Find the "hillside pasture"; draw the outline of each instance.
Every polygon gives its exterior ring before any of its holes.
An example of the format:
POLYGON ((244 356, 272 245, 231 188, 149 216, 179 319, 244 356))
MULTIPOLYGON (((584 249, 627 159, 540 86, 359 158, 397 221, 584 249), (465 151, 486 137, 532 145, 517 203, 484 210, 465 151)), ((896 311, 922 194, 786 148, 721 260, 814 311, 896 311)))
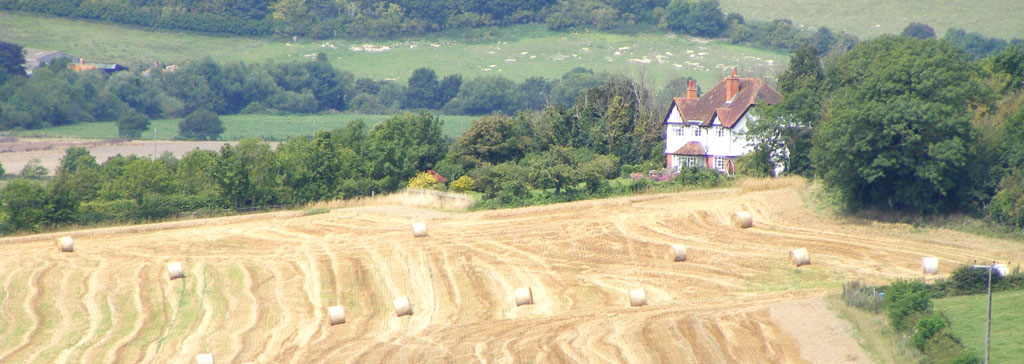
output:
POLYGON ((145 29, 99 22, 75 20, 12 12, 0 12, 0 39, 36 49, 57 50, 91 61, 149 65, 156 61, 177 64, 206 57, 222 62, 240 62, 251 63, 304 61, 323 51, 336 68, 352 72, 357 77, 370 77, 377 80, 391 79, 404 84, 415 68, 432 67, 440 76, 459 73, 466 79, 489 75, 500 75, 518 82, 530 77, 557 78, 577 66, 635 77, 643 70, 653 85, 660 88, 676 77, 694 76, 703 87, 711 87, 725 77, 733 67, 739 67, 743 75, 772 78, 789 58, 783 53, 733 45, 726 42, 688 38, 665 32, 630 35, 601 32, 553 32, 538 24, 454 31, 388 40, 334 39, 324 40, 300 39, 227 37, 145 29))
MULTIPOLYGON (((1024 310, 1024 291, 993 292, 992 307, 993 311, 992 326, 991 363, 1005 363, 1020 362, 1024 357, 1024 341, 1020 341, 1024 334, 1024 327, 1021 320, 1021 314, 1024 310)), ((950 319, 952 331, 963 340, 963 344, 970 350, 980 356, 984 354, 988 298, 986 294, 952 297, 934 300, 934 308, 943 313, 950 319)))
POLYGON ((841 1, 819 0, 782 1, 768 0, 720 0, 721 7, 724 12, 738 12, 748 19, 767 21, 775 19, 791 19, 793 23, 813 30, 825 25, 833 30, 842 30, 863 38, 869 38, 884 34, 899 34, 911 22, 925 23, 933 27, 939 37, 943 36, 948 28, 958 28, 992 37, 998 37, 1007 39, 1024 37, 1024 2, 999 0, 952 0, 944 1, 922 0, 853 0, 841 1))
POLYGON ((118 228, 73 232, 75 252, 57 253, 53 235, 0 239, 0 314, 0 362, 189 362, 198 353, 212 352, 218 362, 567 362, 864 362, 869 360, 849 335, 850 329, 819 301, 853 278, 877 283, 920 277, 920 256, 936 256, 950 264, 978 259, 1021 260, 1020 242, 987 239, 945 230, 924 230, 901 224, 853 224, 815 215, 802 205, 803 184, 751 192, 733 189, 628 197, 515 209, 456 213, 393 205, 364 205, 310 216, 268 215, 264 218, 207 220, 169 224, 153 229, 118 228), (755 226, 740 230, 729 225, 729 214, 739 209, 752 212, 755 226), (813 264, 797 268, 790 264, 787 251, 806 246, 813 264), (414 315, 397 318, 390 303, 402 295, 410 297, 414 315), (330 327, 326 307, 344 304, 348 323, 330 327), (512 292, 525 285, 532 289, 535 304, 516 307, 512 292), (628 290, 645 287, 649 305, 630 308, 628 290), (687 261, 674 263, 668 256, 670 242, 687 245, 687 261), (186 278, 169 281, 164 263, 182 261, 186 278), (430 235, 416 239, 409 229, 413 221, 426 221, 430 235))

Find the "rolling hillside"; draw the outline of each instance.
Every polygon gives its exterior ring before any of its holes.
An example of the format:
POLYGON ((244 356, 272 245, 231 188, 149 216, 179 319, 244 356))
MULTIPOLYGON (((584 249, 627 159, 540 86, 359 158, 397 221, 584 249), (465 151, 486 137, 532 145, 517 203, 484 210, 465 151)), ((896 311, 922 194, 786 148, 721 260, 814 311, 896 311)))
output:
POLYGON ((997 0, 958 0, 942 1, 920 0, 856 0, 840 1, 818 0, 781 1, 765 0, 720 0, 722 11, 741 13, 745 18, 759 20, 790 19, 796 24, 814 28, 826 26, 834 30, 844 30, 865 39, 883 34, 899 34, 910 22, 919 22, 931 25, 940 37, 951 27, 982 33, 987 36, 1005 38, 1024 37, 1024 22, 1019 21, 1024 15, 1024 2, 997 0))
POLYGON ((664 33, 631 35, 591 32, 566 33, 549 31, 542 25, 527 25, 504 28, 490 28, 442 33, 384 41, 350 40, 335 39, 322 41, 302 39, 295 43, 284 40, 213 36, 163 31, 154 31, 108 24, 0 11, 0 39, 17 43, 25 47, 60 51, 91 60, 132 64, 150 64, 157 60, 170 64, 208 57, 225 62, 284 62, 304 60, 322 51, 336 68, 352 72, 357 77, 370 77, 378 80, 391 79, 404 83, 414 70, 421 67, 431 67, 441 76, 458 73, 469 79, 484 75, 500 75, 518 82, 530 77, 557 78, 577 66, 635 76, 643 69, 658 90, 674 77, 694 76, 703 85, 712 85, 720 81, 732 67, 739 67, 747 74, 761 76, 776 73, 789 58, 783 53, 733 45, 727 42, 696 40, 664 33))
POLYGON ((956 263, 980 259, 1020 260, 1024 255, 1018 243, 986 239, 949 231, 922 231, 903 225, 841 223, 817 216, 801 206, 802 183, 772 186, 621 198, 507 210, 455 214, 402 206, 365 206, 309 216, 292 214, 191 221, 74 232, 74 253, 58 253, 52 235, 0 240, 0 362, 93 363, 118 362, 192 362, 197 353, 212 353, 218 362, 291 363, 326 362, 794 362, 868 362, 840 322, 822 306, 820 297, 838 291, 840 283, 851 278, 877 282, 920 276, 919 258, 925 254, 939 257, 943 275, 956 263), (737 209, 753 212, 755 227, 741 230, 728 225, 728 215, 737 209), (813 264, 795 269, 786 252, 796 247, 807 247, 813 264), (409 296, 414 315, 397 318, 390 303, 397 297, 409 296), (327 306, 345 305, 347 324, 328 325, 327 306), (515 307, 513 290, 531 286, 535 304, 515 307), (630 307, 627 290, 646 288, 648 306, 630 307), (165 263, 182 261, 186 278, 168 281, 165 263), (669 259, 669 243, 685 244, 688 249, 685 263, 669 259), (414 239, 409 223, 426 219, 430 236, 414 239))

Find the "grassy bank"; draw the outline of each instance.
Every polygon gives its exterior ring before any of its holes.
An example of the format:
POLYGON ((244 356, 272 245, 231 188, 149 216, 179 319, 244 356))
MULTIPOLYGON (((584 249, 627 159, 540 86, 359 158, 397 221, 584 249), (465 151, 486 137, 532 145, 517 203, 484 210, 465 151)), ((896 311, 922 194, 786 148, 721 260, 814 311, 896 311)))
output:
MULTIPOLYGON (((299 135, 313 135, 316 131, 340 128, 355 120, 363 120, 369 127, 390 117, 392 115, 334 114, 332 115, 239 115, 221 116, 225 130, 220 140, 237 140, 247 137, 260 137, 267 140, 280 140, 299 135)), ((19 136, 50 137, 64 137, 88 139, 109 139, 118 137, 117 128, 114 122, 96 122, 92 123, 80 123, 64 126, 14 132, 19 136)), ((150 130, 139 139, 149 140, 154 139, 154 128, 156 132, 156 139, 172 139, 178 134, 178 124, 182 119, 151 120, 150 130)), ((466 131, 475 117, 467 116, 439 116, 444 123, 442 131, 445 136, 454 138, 466 131)))
MULTIPOLYGON (((1019 363, 1024 362, 1024 343, 1021 339, 1024 335, 1024 291, 1010 291, 993 293, 993 304, 991 358, 991 363, 1019 363)), ((938 299, 933 301, 935 310, 942 312, 950 319, 953 332, 962 339, 964 345, 970 350, 982 357, 985 347, 987 307, 987 295, 970 295, 938 299)))

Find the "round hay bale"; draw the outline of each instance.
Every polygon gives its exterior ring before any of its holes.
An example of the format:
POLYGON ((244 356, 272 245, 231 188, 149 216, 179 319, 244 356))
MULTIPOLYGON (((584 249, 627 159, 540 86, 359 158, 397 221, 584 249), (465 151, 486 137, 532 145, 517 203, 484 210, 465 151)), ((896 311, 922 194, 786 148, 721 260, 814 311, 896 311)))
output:
POLYGON ((332 326, 346 323, 346 319, 344 307, 340 305, 335 306, 328 307, 328 313, 331 327, 332 326))
POLYGON ((1008 276, 1010 272, 1009 268, 1007 264, 995 264, 994 267, 993 273, 1003 277, 1008 276))
POLYGON ((671 244, 670 249, 670 255, 675 262, 684 261, 686 260, 686 249, 684 245, 680 244, 671 244))
POLYGON ((529 305, 534 303, 532 292, 532 289, 529 287, 522 287, 516 289, 514 293, 515 298, 516 306, 529 305))
POLYGON ((425 222, 422 221, 413 223, 413 229, 414 237, 423 237, 427 236, 427 232, 425 222))
POLYGON ((395 311, 397 316, 400 317, 413 314, 412 308, 408 297, 401 297, 393 301, 395 311))
POLYGON ((922 266, 922 270, 924 274, 938 274, 938 266, 939 262, 937 257, 922 257, 921 262, 922 266))
POLYGON ((73 252, 73 239, 69 236, 65 236, 57 239, 57 244, 60 252, 73 252))
POLYGON ((744 229, 749 228, 753 225, 752 215, 748 212, 744 211, 740 211, 732 214, 730 218, 731 222, 735 227, 744 229))
POLYGON ((808 252, 806 248, 795 249, 790 251, 790 258, 795 266, 800 267, 798 266, 807 265, 811 263, 808 252))
POLYGON ((647 304, 647 301, 645 291, 643 288, 637 288, 629 290, 630 301, 630 305, 634 307, 643 306, 647 304))
POLYGON ((213 355, 209 353, 205 353, 203 354, 199 354, 196 356, 196 360, 197 364, 214 364, 214 362, 213 355))
POLYGON ((172 262, 167 264, 167 270, 169 275, 169 279, 172 280, 180 278, 184 278, 184 274, 183 267, 181 262, 172 262))

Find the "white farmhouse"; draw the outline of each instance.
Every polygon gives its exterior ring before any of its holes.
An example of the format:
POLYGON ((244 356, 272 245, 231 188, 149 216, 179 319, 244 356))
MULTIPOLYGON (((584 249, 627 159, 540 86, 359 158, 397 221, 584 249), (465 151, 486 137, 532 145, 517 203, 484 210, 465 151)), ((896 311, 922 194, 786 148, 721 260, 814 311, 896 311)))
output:
POLYGON ((700 166, 731 174, 735 172, 734 159, 752 150, 745 135, 747 124, 756 117, 749 112, 758 104, 776 104, 781 100, 781 95, 758 78, 738 78, 734 69, 732 74, 709 91, 698 97, 696 84, 691 80, 685 98, 675 98, 664 120, 666 127, 666 167, 676 171, 683 167, 695 167, 700 166))

